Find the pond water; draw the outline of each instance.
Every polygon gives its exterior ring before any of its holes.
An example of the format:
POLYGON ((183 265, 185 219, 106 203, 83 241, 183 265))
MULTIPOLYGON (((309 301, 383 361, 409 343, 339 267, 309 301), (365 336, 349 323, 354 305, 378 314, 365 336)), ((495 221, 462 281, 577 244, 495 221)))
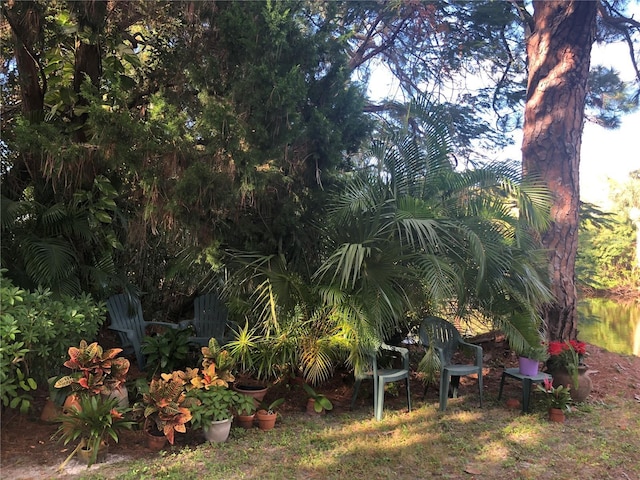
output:
POLYGON ((640 306, 636 303, 622 303, 607 299, 591 298, 581 300, 578 305, 579 322, 578 326, 579 334, 579 339, 598 346, 612 352, 640 356, 640 306))

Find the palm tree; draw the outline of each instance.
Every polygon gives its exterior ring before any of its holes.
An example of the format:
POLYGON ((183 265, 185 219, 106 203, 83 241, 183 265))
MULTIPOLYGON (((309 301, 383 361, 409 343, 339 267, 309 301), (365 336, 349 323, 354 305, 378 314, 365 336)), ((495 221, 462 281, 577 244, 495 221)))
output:
POLYGON ((520 178, 516 169, 506 165, 493 165, 459 172, 450 161, 446 123, 427 102, 413 102, 411 109, 422 136, 400 132, 385 135, 375 141, 367 155, 363 155, 363 168, 352 176, 348 185, 334 196, 324 234, 330 243, 330 253, 314 276, 318 282, 338 285, 354 310, 352 332, 364 336, 356 340, 353 351, 365 351, 406 326, 406 313, 424 311, 436 313, 453 303, 457 317, 467 317, 473 312, 504 331, 515 349, 539 342, 537 306, 549 298, 544 260, 538 246, 536 232, 545 226, 550 198, 547 192, 535 183, 520 178))

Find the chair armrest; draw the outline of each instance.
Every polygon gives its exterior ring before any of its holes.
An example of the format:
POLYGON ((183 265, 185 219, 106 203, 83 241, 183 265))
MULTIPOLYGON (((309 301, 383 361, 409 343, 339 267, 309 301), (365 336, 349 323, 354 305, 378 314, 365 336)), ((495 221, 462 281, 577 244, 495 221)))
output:
POLYGON ((131 345, 135 348, 136 342, 136 335, 134 331, 135 330, 123 328, 118 326, 114 326, 110 325, 108 328, 111 330, 121 333, 126 335, 126 337, 131 345))
POLYGON ((183 329, 193 326, 194 319, 190 319, 188 320, 184 320, 177 323, 179 324, 177 324, 180 329, 183 329))
POLYGON ((475 358, 475 364, 476 366, 481 368, 483 363, 483 351, 481 346, 473 344, 461 340, 460 339, 459 344, 470 348, 474 350, 475 358))

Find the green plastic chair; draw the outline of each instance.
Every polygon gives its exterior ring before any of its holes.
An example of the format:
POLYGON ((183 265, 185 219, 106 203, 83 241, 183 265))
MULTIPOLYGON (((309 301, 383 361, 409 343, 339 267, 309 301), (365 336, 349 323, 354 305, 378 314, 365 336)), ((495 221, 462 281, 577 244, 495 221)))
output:
POLYGON ((180 323, 181 328, 185 328, 189 326, 193 327, 195 335, 188 338, 189 342, 201 346, 207 346, 210 339, 215 337, 220 346, 225 344, 227 339, 227 331, 230 326, 228 319, 228 312, 227 308, 219 298, 217 294, 212 292, 198 296, 194 301, 194 318, 180 323))
POLYGON ((381 420, 382 418, 384 399, 384 384, 402 380, 406 380, 407 403, 409 413, 411 410, 411 404, 409 374, 410 373, 409 362, 409 354, 408 349, 402 347, 398 347, 382 344, 379 353, 389 352, 393 355, 402 358, 402 368, 378 368, 378 360, 376 355, 371 355, 372 367, 372 371, 367 373, 362 377, 356 379, 351 405, 351 409, 354 408, 360 386, 363 379, 372 378, 374 385, 374 412, 376 420, 381 420))
POLYGON ((452 395, 455 399, 458 395, 459 377, 474 374, 478 374, 478 382, 480 398, 480 404, 482 408, 483 392, 482 359, 483 355, 482 348, 464 341, 455 326, 449 322, 441 318, 431 316, 424 319, 421 323, 419 333, 421 343, 428 349, 431 344, 438 353, 441 365, 440 374, 440 385, 439 390, 440 410, 445 411, 451 383, 452 395), (453 355, 461 347, 469 348, 474 352, 475 360, 473 365, 451 363, 453 355))
POLYGON ((163 322, 148 322, 144 320, 141 304, 139 298, 125 294, 117 294, 107 299, 107 307, 111 323, 108 328, 117 332, 125 353, 131 353, 135 354, 137 364, 140 370, 144 370, 146 361, 141 351, 142 341, 146 334, 146 327, 152 325, 160 326, 174 329, 179 328, 179 324, 163 322))

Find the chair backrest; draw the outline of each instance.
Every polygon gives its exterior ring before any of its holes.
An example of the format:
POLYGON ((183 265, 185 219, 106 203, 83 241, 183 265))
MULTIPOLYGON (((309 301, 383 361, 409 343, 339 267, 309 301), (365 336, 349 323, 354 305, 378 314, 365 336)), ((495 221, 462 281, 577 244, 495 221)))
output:
POLYGON ((194 301, 194 319, 193 323, 198 337, 214 337, 219 340, 224 338, 227 323, 228 311, 226 307, 216 293, 209 293, 197 297, 194 301))
POLYGON ((107 306, 112 325, 122 328, 133 330, 137 336, 139 342, 145 337, 145 323, 140 300, 137 297, 125 294, 118 294, 110 297, 107 301, 107 306))
POLYGON ((453 324, 441 318, 431 316, 423 319, 420 326, 419 335, 421 343, 426 347, 432 346, 441 349, 446 364, 449 364, 453 355, 457 349, 461 340, 461 335, 453 324))

